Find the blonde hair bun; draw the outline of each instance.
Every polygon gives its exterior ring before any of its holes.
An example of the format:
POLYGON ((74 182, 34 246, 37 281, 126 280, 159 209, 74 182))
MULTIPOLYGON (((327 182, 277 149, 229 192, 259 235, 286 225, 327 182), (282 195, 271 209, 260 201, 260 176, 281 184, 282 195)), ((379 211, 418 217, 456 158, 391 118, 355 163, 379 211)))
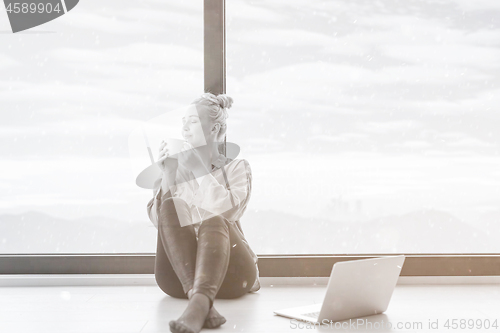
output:
POLYGON ((214 95, 214 93, 206 92, 192 102, 192 104, 201 105, 205 106, 209 116, 212 120, 214 124, 219 122, 221 130, 220 130, 218 139, 222 141, 225 137, 227 128, 228 109, 232 107, 233 102, 233 98, 225 94, 214 95))
POLYGON ((233 103, 233 99, 229 96, 225 94, 221 94, 216 97, 219 102, 220 107, 223 108, 227 109, 231 108, 231 107, 233 103))

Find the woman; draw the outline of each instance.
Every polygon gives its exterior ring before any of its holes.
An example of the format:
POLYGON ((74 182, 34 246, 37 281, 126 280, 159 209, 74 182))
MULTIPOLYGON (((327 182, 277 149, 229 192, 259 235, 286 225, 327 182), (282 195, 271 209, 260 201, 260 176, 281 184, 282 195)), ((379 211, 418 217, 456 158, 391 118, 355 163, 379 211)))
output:
POLYGON ((213 306, 214 298, 235 298, 260 289, 258 274, 257 257, 245 240, 239 220, 246 209, 251 193, 251 170, 247 161, 243 159, 231 160, 219 152, 220 144, 224 142, 227 128, 227 111, 232 105, 232 98, 223 94, 216 96, 210 93, 205 93, 190 105, 184 115, 182 134, 186 141, 184 150, 177 155, 177 159, 169 158, 169 146, 162 141, 158 162, 162 170, 162 177, 157 181, 154 192, 155 196, 147 205, 148 216, 158 229, 157 253, 155 263, 155 277, 160 288, 170 296, 189 299, 188 306, 178 319, 170 321, 171 332, 199 332, 202 327, 215 328, 225 323, 226 319, 217 312, 213 306))

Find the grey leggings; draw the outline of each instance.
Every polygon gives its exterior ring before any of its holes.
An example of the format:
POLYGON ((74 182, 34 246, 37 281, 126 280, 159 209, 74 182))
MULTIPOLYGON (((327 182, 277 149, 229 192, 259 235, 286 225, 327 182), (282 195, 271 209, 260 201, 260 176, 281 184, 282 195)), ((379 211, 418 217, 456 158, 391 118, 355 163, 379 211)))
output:
POLYGON ((154 273, 158 286, 168 295, 178 298, 187 298, 186 293, 191 287, 194 291, 206 293, 213 305, 213 298, 228 299, 240 297, 249 291, 257 277, 257 270, 254 260, 242 240, 236 225, 229 223, 223 218, 218 215, 202 222, 200 226, 197 241, 193 224, 181 228, 178 214, 183 214, 182 218, 191 218, 190 211, 186 202, 179 198, 171 198, 170 191, 162 197, 158 225, 157 248, 154 273), (181 260, 183 265, 176 264, 177 269, 181 269, 179 276, 175 271, 167 253, 171 253, 172 260, 181 260), (222 253, 229 251, 229 259, 221 264, 222 253), (198 244, 208 244, 199 246, 207 248, 207 250, 198 251, 198 244), (210 275, 201 282, 199 276, 210 275), (219 269, 215 271, 209 267, 218 265, 219 269), (213 252, 218 252, 219 257, 209 255, 213 252), (218 274, 228 267, 225 275, 218 274), (170 240, 170 244, 163 244, 164 240, 170 240), (207 262, 197 262, 201 259, 207 262), (229 245, 229 249, 222 248, 229 245), (166 249, 165 245, 172 246, 166 249), (223 241, 229 239, 229 243, 223 241))

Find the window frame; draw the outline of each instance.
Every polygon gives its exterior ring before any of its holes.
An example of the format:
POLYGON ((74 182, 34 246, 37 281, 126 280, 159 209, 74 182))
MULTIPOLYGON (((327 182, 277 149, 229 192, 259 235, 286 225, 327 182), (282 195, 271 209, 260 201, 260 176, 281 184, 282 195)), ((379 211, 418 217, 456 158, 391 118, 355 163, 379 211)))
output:
MULTIPOLYGON (((379 254, 342 254, 258 255, 258 264, 261 277, 329 277, 333 264, 340 261, 364 259, 400 255, 405 255, 406 259, 400 276, 500 276, 500 254, 488 253, 427 253, 423 254, 405 253, 381 253, 379 254)), ((130 253, 108 254, 99 254, 87 253, 85 254, 0 254, 0 274, 154 274, 155 254, 136 254, 130 253)), ((226 49, 225 26, 225 0, 204 0, 204 91, 218 94, 226 92, 226 49)))
MULTIPOLYGON (((388 253, 386 254, 355 254, 335 255, 321 254, 299 255, 258 255, 258 262, 260 277, 329 277, 333 266, 336 262, 343 261, 402 255, 406 256, 405 262, 400 275, 405 276, 497 276, 500 270, 500 257, 495 254, 465 254, 461 253, 445 254, 422 254, 388 253)), ((155 254, 132 254, 128 253, 116 254, 22 254, 0 255, 0 274, 4 275, 9 274, 154 274, 155 254)))

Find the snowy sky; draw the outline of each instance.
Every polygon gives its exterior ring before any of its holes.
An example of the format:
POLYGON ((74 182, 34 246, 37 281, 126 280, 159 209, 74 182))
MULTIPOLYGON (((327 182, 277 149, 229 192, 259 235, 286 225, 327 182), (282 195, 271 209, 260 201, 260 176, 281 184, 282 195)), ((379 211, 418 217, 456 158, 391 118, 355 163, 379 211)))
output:
MULTIPOLYGON (((247 1, 227 0, 227 93, 235 99, 228 123, 228 139, 243 148, 240 157, 249 160, 254 175, 253 191, 249 209, 273 209, 303 216, 330 213, 332 199, 362 202, 362 210, 371 216, 402 213, 423 207, 442 209, 470 222, 484 212, 500 209, 497 202, 500 194, 499 117, 496 109, 500 103, 500 7, 499 1, 295 1, 289 0, 247 1)), ((19 213, 33 209, 66 218, 101 215, 127 220, 147 220, 145 207, 153 193, 137 187, 129 166, 127 137, 137 124, 192 101, 203 92, 203 1, 117 0, 85 0, 63 17, 28 31, 12 35, 5 10, 0 13, 0 71, 1 137, 0 212, 19 213)))

